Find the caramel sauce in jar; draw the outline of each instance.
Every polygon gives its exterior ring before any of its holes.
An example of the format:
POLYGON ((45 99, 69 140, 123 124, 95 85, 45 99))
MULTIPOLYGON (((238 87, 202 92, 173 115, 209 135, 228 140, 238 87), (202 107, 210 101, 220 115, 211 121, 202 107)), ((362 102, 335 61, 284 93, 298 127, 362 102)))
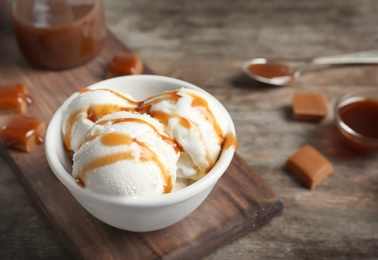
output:
POLYGON ((343 96, 336 105, 336 124, 346 144, 355 150, 362 152, 371 152, 378 151, 378 99, 374 98, 375 93, 378 97, 378 92, 368 92, 364 95, 357 95, 353 96, 353 92, 345 98, 343 96))
POLYGON ((13 22, 17 41, 21 51, 26 59, 31 63, 39 67, 49 69, 64 69, 80 65, 90 60, 99 53, 103 45, 106 34, 106 30, 102 0, 91 0, 87 1, 79 0, 75 1, 61 0, 15 0, 13 3, 13 22))
POLYGON ((340 108, 339 112, 340 116, 344 123, 356 132, 361 135, 369 138, 373 138, 378 139, 378 100, 365 99, 367 100, 356 101, 344 106, 344 107, 340 108))

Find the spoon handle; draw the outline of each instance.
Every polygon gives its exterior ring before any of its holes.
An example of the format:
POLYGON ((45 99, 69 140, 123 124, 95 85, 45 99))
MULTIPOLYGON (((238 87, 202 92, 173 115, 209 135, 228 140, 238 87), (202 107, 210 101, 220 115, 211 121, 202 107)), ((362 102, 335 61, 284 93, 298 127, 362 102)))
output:
POLYGON ((372 51, 368 51, 339 55, 325 56, 312 59, 310 63, 316 65, 322 65, 343 64, 371 64, 378 63, 378 50, 370 50, 372 51))

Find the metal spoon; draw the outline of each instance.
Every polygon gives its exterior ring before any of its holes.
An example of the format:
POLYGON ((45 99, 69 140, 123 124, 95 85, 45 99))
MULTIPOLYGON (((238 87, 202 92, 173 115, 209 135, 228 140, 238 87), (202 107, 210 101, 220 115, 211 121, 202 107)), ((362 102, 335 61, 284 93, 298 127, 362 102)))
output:
POLYGON ((338 55, 319 57, 312 59, 303 65, 296 68, 292 68, 286 64, 272 60, 261 58, 251 59, 243 64, 243 70, 246 75, 258 81, 268 84, 279 86, 285 85, 298 78, 305 70, 323 65, 336 65, 359 64, 378 64, 378 50, 369 51, 338 55), (273 68, 272 65, 279 70, 278 74, 274 75, 275 74, 268 70, 273 68), (257 74, 255 70, 251 69, 253 66, 257 68, 256 64, 260 67, 257 74), (267 73, 260 73, 265 69, 267 73))

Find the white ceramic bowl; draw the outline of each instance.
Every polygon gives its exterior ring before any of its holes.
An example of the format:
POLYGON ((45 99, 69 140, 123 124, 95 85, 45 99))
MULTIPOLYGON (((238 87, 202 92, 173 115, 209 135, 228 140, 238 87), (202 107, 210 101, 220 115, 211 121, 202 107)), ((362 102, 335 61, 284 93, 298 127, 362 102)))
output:
MULTIPOLYGON (((204 200, 211 191, 218 180, 227 169, 234 155, 234 149, 228 149, 223 151, 219 159, 211 171, 198 181, 191 185, 175 192, 158 196, 150 197, 130 197, 107 195, 98 193, 79 187, 71 175, 71 164, 66 156, 61 133, 61 123, 64 103, 55 113, 50 122, 47 131, 45 141, 45 149, 48 162, 52 170, 56 176, 68 189, 76 199, 87 211, 100 220, 110 225, 121 229, 140 232, 145 231, 151 231, 161 229, 171 225, 183 219, 196 209, 204 200)), ((187 82, 167 77, 151 75, 138 75, 136 76, 127 76, 110 79, 99 82, 90 86, 90 88, 108 88, 116 90, 122 93, 128 93, 137 100, 142 100, 153 95, 182 87, 205 91, 187 82)), ((223 106, 217 101, 224 115, 229 122, 229 130, 235 134, 234 126, 229 114, 223 106)))

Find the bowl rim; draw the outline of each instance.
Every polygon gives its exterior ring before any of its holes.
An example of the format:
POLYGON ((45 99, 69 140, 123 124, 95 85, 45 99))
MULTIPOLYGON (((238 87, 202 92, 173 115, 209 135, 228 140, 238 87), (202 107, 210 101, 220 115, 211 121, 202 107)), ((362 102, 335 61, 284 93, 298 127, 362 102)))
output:
POLYGON ((337 100, 334 107, 335 111, 335 117, 336 125, 342 130, 354 137, 353 140, 359 144, 373 147, 378 146, 378 138, 373 138, 362 135, 357 132, 347 125, 342 119, 340 115, 340 109, 349 104, 359 101, 363 100, 368 99, 378 100, 378 98, 370 98, 367 93, 375 93, 378 97, 378 90, 370 87, 364 87, 349 91, 340 96, 337 100))
MULTIPOLYGON (((55 151, 55 147, 56 139, 61 140, 62 138, 60 127, 64 109, 66 103, 64 102, 55 112, 51 119, 46 132, 45 143, 45 151, 48 164, 55 175, 68 189, 75 196, 79 196, 94 203, 118 206, 147 207, 159 207, 173 204, 190 199, 205 190, 214 185, 223 174, 231 163, 235 150, 233 147, 221 152, 218 160, 212 169, 202 178, 189 186, 171 193, 153 196, 133 197, 104 194, 81 188, 76 182, 70 173, 64 167, 60 161, 58 155, 55 151), (57 130, 57 125, 60 128, 57 130)), ((198 90, 210 96, 219 106, 229 123, 229 127, 227 131, 232 133, 236 136, 234 125, 230 115, 223 105, 213 96, 206 91, 188 82, 181 80, 165 76, 153 75, 132 75, 108 79, 94 83, 88 88, 100 88, 110 82, 114 85, 130 80, 139 80, 168 82, 178 84, 178 88, 183 87, 198 90)))

